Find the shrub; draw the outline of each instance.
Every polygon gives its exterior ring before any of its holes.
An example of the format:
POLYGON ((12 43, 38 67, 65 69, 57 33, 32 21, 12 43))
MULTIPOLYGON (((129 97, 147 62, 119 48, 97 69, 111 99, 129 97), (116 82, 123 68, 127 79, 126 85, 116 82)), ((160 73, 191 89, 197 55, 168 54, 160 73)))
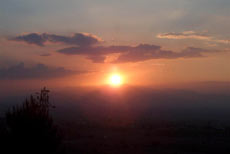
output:
POLYGON ((44 88, 36 97, 32 96, 28 99, 26 99, 24 103, 20 106, 15 106, 6 113, 6 127, 5 142, 4 142, 6 150, 10 153, 21 153, 28 154, 26 153, 35 154, 46 153, 50 154, 54 153, 58 153, 61 141, 61 136, 58 131, 57 126, 54 125, 52 117, 50 115, 50 108, 51 106, 49 102, 49 97, 48 93, 49 91, 44 88))

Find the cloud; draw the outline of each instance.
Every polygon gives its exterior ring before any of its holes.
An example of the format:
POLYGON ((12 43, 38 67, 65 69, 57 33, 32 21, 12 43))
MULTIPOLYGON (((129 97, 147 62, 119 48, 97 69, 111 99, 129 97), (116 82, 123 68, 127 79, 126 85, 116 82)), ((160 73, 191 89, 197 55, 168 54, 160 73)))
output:
POLYGON ((52 78, 61 77, 78 74, 87 73, 86 71, 76 71, 66 70, 66 69, 62 67, 56 68, 49 67, 43 64, 38 64, 34 66, 29 68, 27 67, 25 67, 24 63, 19 63, 18 65, 12 66, 8 68, 4 69, 0 69, 0 79, 31 79, 52 78))
MULTIPOLYGON (((104 62, 117 63, 137 62, 155 59, 168 59, 183 58, 204 57, 205 52, 206 53, 218 52, 214 50, 208 50, 199 48, 189 47, 185 49, 180 52, 176 52, 171 50, 165 50, 160 46, 152 44, 140 44, 136 46, 125 45, 121 45, 113 46, 115 45, 107 46, 98 44, 103 40, 98 37, 94 35, 86 33, 76 33, 70 37, 53 34, 42 33, 44 34, 30 33, 32 34, 23 35, 13 38, 13 40, 26 42, 30 44, 35 44, 40 46, 44 46, 46 42, 58 43, 62 43, 67 45, 71 45, 71 47, 67 47, 56 51, 59 53, 67 55, 80 55, 85 57, 95 63, 106 63, 104 62), (111 54, 116 54, 116 58, 111 58, 111 54), (110 60, 106 59, 110 57, 110 60)), ((158 35, 159 38, 178 39, 184 39, 188 38, 193 39, 206 40, 210 41, 214 39, 204 33, 197 33, 193 31, 186 31, 181 33, 167 33, 158 35)), ((40 56, 50 56, 50 54, 44 54, 40 56)), ((217 41, 221 42, 223 41, 219 40, 217 41)))
POLYGON ((44 44, 46 41, 47 40, 43 37, 44 36, 36 33, 30 33, 30 34, 18 36, 10 39, 10 40, 17 41, 23 41, 29 44, 34 44, 40 46, 44 46, 44 44))
POLYGON ((177 33, 173 32, 169 33, 165 33, 159 34, 156 36, 159 38, 174 39, 193 39, 206 40, 210 40, 211 38, 211 37, 203 33, 197 33, 193 31, 184 31, 186 32, 177 33))
POLYGON ((131 51, 133 52, 136 51, 144 51, 142 52, 149 51, 153 51, 160 50, 161 48, 160 46, 145 44, 141 44, 137 46, 104 46, 86 47, 75 47, 65 48, 57 51, 60 52, 58 53, 73 55, 105 55, 115 53, 123 53, 131 51))
POLYGON ((200 33, 192 31, 183 31, 185 32, 175 33, 176 32, 166 33, 159 34, 158 33, 157 38, 166 39, 191 39, 202 40, 218 43, 225 44, 229 44, 230 42, 230 40, 226 40, 214 38, 214 37, 207 34, 206 32, 200 33))
POLYGON ((106 56, 104 55, 89 55, 88 54, 87 59, 89 59, 94 63, 104 63, 105 59, 106 61, 106 56))
POLYGON ((185 48, 187 49, 181 50, 183 51, 177 54, 179 55, 177 56, 186 58, 197 57, 204 57, 205 52, 206 53, 210 53, 219 52, 218 50, 209 50, 200 48, 190 47, 185 48))
POLYGON ((133 62, 137 62, 154 59, 167 59, 186 58, 192 58, 201 57, 205 57, 204 53, 208 53, 219 52, 216 50, 209 50, 200 48, 188 47, 180 52, 176 52, 169 50, 164 50, 160 49, 156 50, 136 50, 127 52, 118 57, 114 62, 117 63, 133 62))
POLYGON ((47 42, 56 43, 62 43, 68 45, 86 46, 90 46, 96 44, 103 41, 102 40, 102 39, 94 35, 87 33, 76 33, 72 36, 65 36, 53 34, 44 33, 40 34, 36 33, 32 33, 28 34, 22 35, 12 38, 10 38, 10 40, 17 41, 21 41, 25 42, 29 44, 32 44, 40 46, 45 46, 46 41, 47 42))
POLYGON ((114 63, 122 63, 133 62, 137 62, 154 59, 168 59, 183 58, 204 57, 203 53, 208 53, 219 52, 215 50, 211 50, 203 49, 199 48, 189 47, 185 49, 180 52, 176 52, 169 50, 164 50, 159 46, 147 44, 141 44, 137 46, 110 46, 106 47, 102 46, 90 47, 85 48, 79 47, 75 47, 65 48, 57 51, 57 52, 68 55, 82 55, 89 59, 93 62, 98 63, 103 63, 108 55, 115 53, 119 53, 119 54, 118 58, 111 62, 114 63))
POLYGON ((167 59, 176 58, 175 55, 176 54, 172 51, 160 49, 162 48, 159 46, 152 45, 146 44, 141 44, 137 46, 132 48, 126 52, 122 54, 114 61, 112 62, 117 63, 133 62, 137 62, 154 59, 158 59, 162 58, 163 59, 167 59))

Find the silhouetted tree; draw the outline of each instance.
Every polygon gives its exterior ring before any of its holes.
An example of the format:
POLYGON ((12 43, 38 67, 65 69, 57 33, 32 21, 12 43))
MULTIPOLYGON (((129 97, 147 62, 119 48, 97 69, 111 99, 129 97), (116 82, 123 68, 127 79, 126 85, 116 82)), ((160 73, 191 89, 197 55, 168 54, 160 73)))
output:
POLYGON ((50 108, 51 106, 49 102, 49 97, 48 92, 45 88, 41 90, 41 93, 37 93, 36 97, 32 96, 28 99, 26 99, 24 103, 20 106, 15 106, 6 113, 6 128, 4 138, 4 143, 7 153, 19 153, 28 154, 26 153, 35 154, 41 154, 45 153, 50 154, 58 153, 61 141, 61 136, 58 131, 57 126, 54 125, 52 117, 50 115, 50 108))

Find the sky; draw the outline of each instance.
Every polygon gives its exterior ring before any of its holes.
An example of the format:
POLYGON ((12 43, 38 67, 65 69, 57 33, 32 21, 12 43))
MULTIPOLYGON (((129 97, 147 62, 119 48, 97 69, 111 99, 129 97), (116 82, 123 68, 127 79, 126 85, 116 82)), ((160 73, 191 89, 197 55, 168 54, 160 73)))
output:
POLYGON ((110 0, 35 0, 0 0, 0 83, 7 86, 28 84, 27 85, 45 84, 65 86, 94 85, 102 85, 106 83, 109 76, 114 73, 120 73, 126 84, 135 85, 152 85, 150 86, 195 82, 207 82, 211 81, 220 82, 230 82, 230 37, 229 33, 230 21, 230 13, 229 15, 230 4, 230 0, 118 0, 114 1, 110 0))

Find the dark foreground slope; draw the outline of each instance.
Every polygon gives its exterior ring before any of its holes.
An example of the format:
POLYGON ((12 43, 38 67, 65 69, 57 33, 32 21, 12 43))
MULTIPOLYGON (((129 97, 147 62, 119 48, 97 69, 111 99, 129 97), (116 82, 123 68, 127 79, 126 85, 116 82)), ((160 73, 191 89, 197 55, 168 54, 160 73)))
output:
POLYGON ((161 154, 204 154, 229 153, 230 151, 230 95, 226 94, 199 93, 186 90, 156 90, 148 88, 126 87, 119 89, 115 89, 107 87, 81 89, 73 88, 58 90, 51 92, 51 102, 57 107, 51 110, 54 120, 62 131, 64 135, 63 143, 67 153, 86 153, 93 154, 97 153, 102 154, 131 153, 136 154, 144 153, 148 154, 152 153, 161 154))
POLYGON ((184 90, 155 90, 147 88, 138 88, 128 87, 121 89, 113 89, 106 87, 105 88, 82 91, 78 93, 77 89, 70 89, 69 93, 56 94, 55 102, 63 102, 58 104, 54 114, 58 117, 66 136, 65 142, 68 153, 104 153, 108 154, 127 153, 134 153, 138 154, 143 153, 169 154, 181 153, 185 154, 214 153, 229 153, 230 141, 230 103, 230 97, 226 94, 205 94, 184 90))

